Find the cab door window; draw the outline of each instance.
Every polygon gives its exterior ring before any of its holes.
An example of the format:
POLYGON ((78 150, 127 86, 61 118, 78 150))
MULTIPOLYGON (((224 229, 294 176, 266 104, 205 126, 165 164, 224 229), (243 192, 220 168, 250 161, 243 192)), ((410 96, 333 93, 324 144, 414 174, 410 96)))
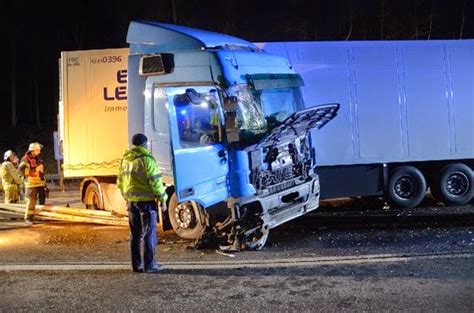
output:
POLYGON ((212 92, 206 93, 199 93, 192 89, 188 89, 185 93, 176 95, 172 98, 175 107, 179 134, 180 146, 184 148, 190 148, 209 145, 216 143, 221 142, 221 116, 217 98, 212 92))

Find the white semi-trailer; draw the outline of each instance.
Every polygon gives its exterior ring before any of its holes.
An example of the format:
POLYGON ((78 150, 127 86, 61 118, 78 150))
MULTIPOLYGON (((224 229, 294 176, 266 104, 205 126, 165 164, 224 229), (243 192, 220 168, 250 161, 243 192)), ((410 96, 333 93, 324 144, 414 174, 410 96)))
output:
POLYGON ((126 213, 125 203, 116 187, 115 182, 119 164, 124 151, 128 148, 127 99, 127 61, 129 49, 108 49, 62 52, 60 61, 59 135, 63 156, 63 172, 65 178, 83 178, 81 188, 82 200, 88 208, 97 208, 126 213))
POLYGON ((278 42, 257 44, 267 52, 286 57, 306 84, 302 88, 306 103, 324 103, 328 101, 340 103, 338 118, 312 137, 317 153, 318 172, 321 182, 321 199, 331 198, 384 195, 394 205, 404 207, 415 207, 422 201, 428 187, 437 199, 449 205, 462 205, 471 201, 474 191, 473 171, 474 161, 474 40, 414 40, 410 41, 352 41, 330 42, 278 42))

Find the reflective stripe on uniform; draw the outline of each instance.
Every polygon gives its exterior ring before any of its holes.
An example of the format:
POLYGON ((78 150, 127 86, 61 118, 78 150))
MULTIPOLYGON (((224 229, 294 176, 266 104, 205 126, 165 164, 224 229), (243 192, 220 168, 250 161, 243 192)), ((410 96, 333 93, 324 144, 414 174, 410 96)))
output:
POLYGON ((141 197, 154 198, 158 196, 152 193, 144 192, 129 191, 122 194, 127 198, 132 198, 141 197))
POLYGON ((154 158, 151 154, 150 151, 143 147, 134 147, 124 153, 117 178, 117 185, 126 201, 149 201, 158 198, 162 200, 166 200, 165 188, 163 185, 162 176, 154 158))
POLYGON ((138 172, 124 171, 123 170, 122 175, 126 176, 137 177, 143 177, 143 174, 138 172))
POLYGON ((159 174, 149 177, 151 181, 152 180, 157 180, 163 177, 162 176, 161 174, 159 174))

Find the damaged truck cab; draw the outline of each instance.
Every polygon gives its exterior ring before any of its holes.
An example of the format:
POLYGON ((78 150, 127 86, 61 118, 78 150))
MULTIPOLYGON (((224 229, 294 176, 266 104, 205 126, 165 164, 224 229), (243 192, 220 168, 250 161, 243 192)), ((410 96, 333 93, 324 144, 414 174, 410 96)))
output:
POLYGON ((222 244, 238 248, 261 249, 265 243, 270 229, 315 209, 319 206, 319 179, 315 172, 316 158, 315 148, 311 146, 310 130, 320 128, 336 115, 339 105, 331 104, 305 108, 300 88, 303 84, 301 77, 295 73, 285 58, 265 53, 250 42, 226 35, 174 25, 142 21, 130 23, 127 39, 129 45, 128 72, 128 136, 140 132, 146 134, 151 144, 150 148, 162 172, 169 193, 168 214, 169 221, 177 235, 183 238, 202 240, 209 235, 217 236, 222 244))

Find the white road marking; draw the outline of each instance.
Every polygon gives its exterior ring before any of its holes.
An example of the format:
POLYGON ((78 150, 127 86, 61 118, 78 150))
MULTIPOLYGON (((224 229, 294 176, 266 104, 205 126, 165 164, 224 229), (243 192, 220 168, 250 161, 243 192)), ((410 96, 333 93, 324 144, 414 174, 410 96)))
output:
MULTIPOLYGON (((215 269, 235 269, 280 268, 315 267, 329 265, 350 265, 380 263, 389 263, 404 262, 416 260, 450 259, 455 258, 470 258, 474 257, 474 252, 458 252, 454 253, 416 254, 389 254, 357 256, 319 257, 314 257, 275 259, 241 260, 202 261, 162 262, 168 269, 175 270, 192 270, 215 269)), ((0 264, 0 271, 6 272, 13 271, 84 271, 107 270, 130 270, 130 264, 125 262, 100 262, 78 263, 65 262, 61 263, 46 263, 24 264, 0 264)))

